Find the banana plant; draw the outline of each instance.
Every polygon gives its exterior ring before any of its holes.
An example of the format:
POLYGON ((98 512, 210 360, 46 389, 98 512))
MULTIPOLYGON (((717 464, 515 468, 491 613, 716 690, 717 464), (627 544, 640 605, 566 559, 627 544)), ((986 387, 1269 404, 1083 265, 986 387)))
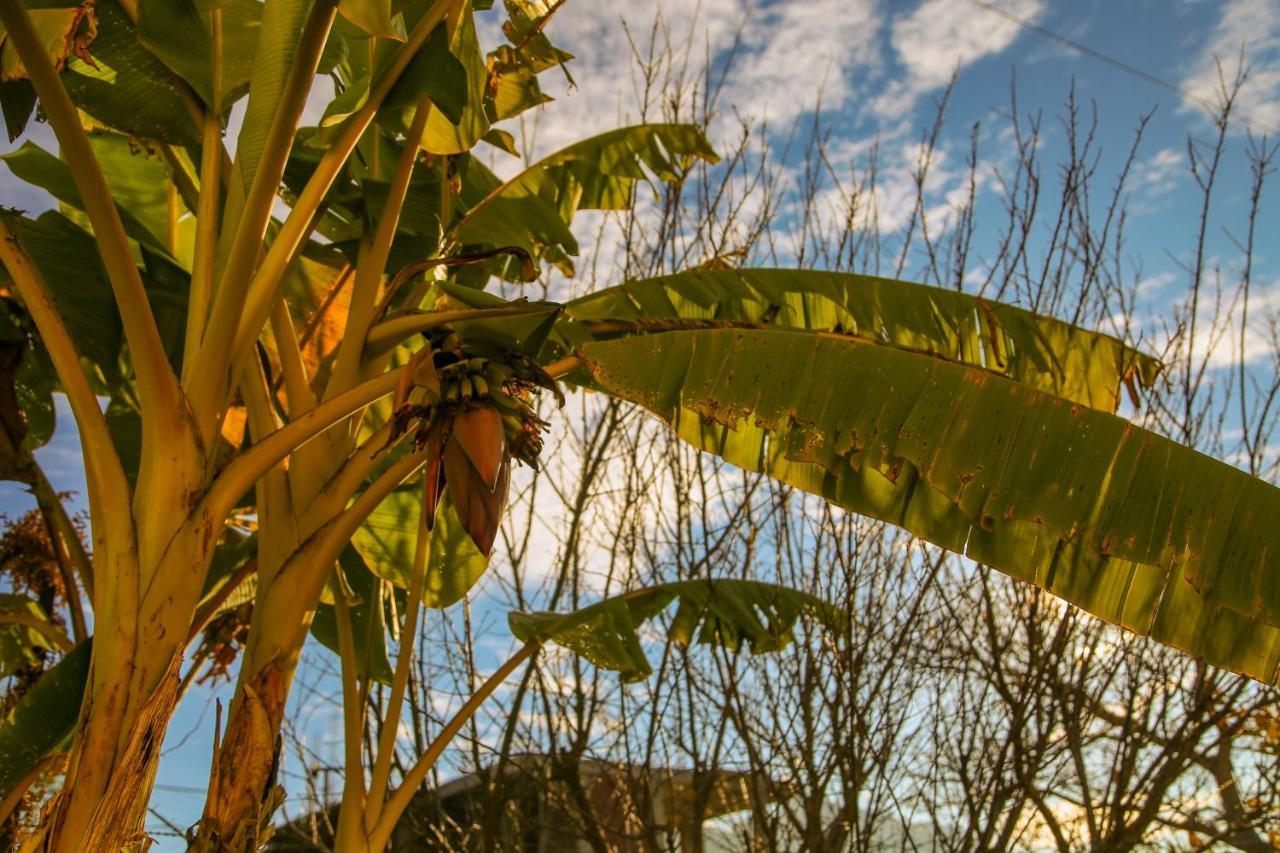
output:
MULTIPOLYGON (((573 272, 575 212, 629 208, 642 185, 677 184, 717 159, 701 128, 663 123, 622 128, 565 148, 501 180, 477 154, 516 151, 501 123, 547 100, 537 79, 571 60, 543 31, 562 3, 504 0, 506 44, 484 51, 473 19, 483 0, 103 0, 53 3, 0 0, 0 109, 15 139, 38 108, 59 142, 56 154, 27 143, 4 159, 12 174, 47 191, 58 207, 33 218, 12 210, 0 216, 5 310, 27 325, 30 371, 14 374, 25 423, 39 426, 51 388, 67 396, 83 446, 93 546, 75 564, 95 628, 0 727, 10 786, 22 784, 49 753, 65 752, 63 783, 28 846, 56 851, 137 847, 164 732, 186 685, 184 655, 201 632, 247 617, 235 695, 219 733, 195 850, 251 850, 270 832, 280 728, 297 661, 309 634, 340 654, 348 759, 340 825, 341 849, 376 851, 443 744, 392 789, 393 724, 364 768, 360 739, 371 681, 391 683, 386 720, 398 720, 420 610, 454 605, 483 573, 503 517, 512 465, 537 465, 551 402, 570 389, 612 395, 648 409, 694 446, 988 564, 1137 632, 1268 683, 1280 681, 1280 578, 1276 488, 1114 415, 1125 389, 1136 399, 1156 381, 1160 364, 1122 341, 1018 308, 936 288, 857 275, 775 269, 702 269, 619 285, 563 304, 497 297, 487 286, 573 272), (401 596, 398 660, 387 660, 385 599, 401 596), (316 125, 302 126, 308 103, 332 90, 316 125), (78 719, 40 710, 79 701, 78 719)), ((513 617, 512 630, 526 644, 467 705, 466 713, 547 641, 635 678, 646 671, 633 627, 678 598, 670 636, 776 649, 800 614, 839 627, 833 612, 784 590, 701 583, 631 592, 579 615, 513 617)))

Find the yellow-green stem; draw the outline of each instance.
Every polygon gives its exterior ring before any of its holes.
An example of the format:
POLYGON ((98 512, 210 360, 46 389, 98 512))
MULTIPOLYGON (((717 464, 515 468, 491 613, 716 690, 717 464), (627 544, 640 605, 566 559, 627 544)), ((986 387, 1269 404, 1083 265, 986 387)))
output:
POLYGON ((585 366, 585 360, 579 356, 568 356, 545 366, 544 370, 551 378, 558 379, 563 377, 585 366))
POLYGON ((366 358, 374 358, 390 351, 409 337, 422 331, 456 322, 541 313, 546 313, 549 309, 545 306, 518 306, 407 313, 391 317, 377 324, 368 331, 365 347, 366 358))
POLYGON ((145 426, 157 427, 154 439, 161 440, 174 420, 173 412, 182 410, 180 388, 170 367, 122 222, 74 107, 69 98, 22 3, 8 0, 0 3, 0 22, 6 27, 8 43, 14 47, 26 68, 47 118, 59 142, 62 157, 70 171, 93 229, 123 324, 126 339, 134 364, 145 426))
POLYGON ((301 412, 314 408, 318 402, 312 388, 287 302, 284 298, 279 298, 272 312, 271 324, 283 376, 285 393, 290 412, 301 412))
POLYGON ((369 848, 376 853, 385 847, 397 822, 431 769, 444 750, 470 718, 477 712, 484 702, 511 674, 516 668, 541 648, 541 641, 532 640, 524 646, 485 681, 453 718, 449 721, 423 754, 406 774, 400 785, 387 802, 370 838, 369 848))
POLYGON ((361 849, 364 833, 359 823, 360 809, 365 797, 364 774, 361 752, 363 721, 363 693, 358 687, 355 647, 345 585, 337 581, 336 576, 338 569, 334 567, 330 587, 334 602, 341 668, 344 728, 344 779, 335 850, 352 851, 361 849))
POLYGON ((8 271, 14 286, 36 326, 69 402, 85 452, 85 468, 90 497, 91 522, 95 535, 120 547, 132 547, 133 529, 127 513, 104 512, 104 507, 128 507, 131 500, 130 487, 95 395, 79 360, 79 355, 60 314, 38 272, 21 247, 8 219, 0 216, 0 260, 8 271))
POLYGON ((225 516, 240 498, 260 477, 302 445, 344 418, 393 391, 399 379, 397 371, 391 371, 367 381, 299 416, 256 442, 227 465, 211 486, 203 502, 219 517, 225 516))
POLYGON ((426 508, 424 500, 421 511, 415 545, 415 551, 404 620, 390 695, 385 708, 375 761, 371 774, 364 814, 364 827, 368 830, 376 826, 380 816, 395 752, 401 712, 410 672, 417 632, 417 624, 426 572, 430 538, 426 525, 426 508))
POLYGON ((245 351, 258 336, 266 321, 284 273, 309 234, 316 214, 325 195, 385 99, 435 27, 449 10, 458 6, 461 0, 436 0, 396 52, 371 88, 365 104, 347 119, 338 137, 327 149, 271 245, 249 288, 247 298, 237 308, 242 310, 234 345, 234 352, 245 351))
POLYGON ((423 94, 418 100, 410 129, 389 188, 387 198, 367 253, 357 269, 346 325, 325 395, 330 397, 350 387, 358 380, 364 352, 364 340, 373 319, 379 290, 419 152, 419 143, 431 109, 430 100, 423 94))
POLYGON ((241 351, 232 345, 281 179, 291 150, 294 133, 300 118, 336 13, 336 0, 317 0, 305 24, 285 83, 236 225, 234 235, 215 292, 211 294, 212 307, 196 363, 188 373, 186 387, 191 396, 197 422, 205 438, 210 438, 216 427, 229 384, 237 378, 230 375, 241 351))
POLYGON ((193 264, 184 342, 183 379, 189 375, 202 342, 212 292, 216 252, 220 232, 218 224, 221 197, 222 133, 220 104, 222 80, 222 10, 215 7, 210 13, 210 46, 212 58, 212 100, 204 114, 200 174, 200 184, 195 231, 193 264))

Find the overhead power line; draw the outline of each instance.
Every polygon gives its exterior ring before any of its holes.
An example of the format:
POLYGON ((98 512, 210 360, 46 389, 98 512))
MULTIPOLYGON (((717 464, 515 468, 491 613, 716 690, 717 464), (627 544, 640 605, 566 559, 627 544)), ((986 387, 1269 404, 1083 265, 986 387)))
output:
MULTIPOLYGON (((1180 86, 1053 30, 1049 29, 986 0, 967 0, 973 5, 1011 21, 1024 28, 1096 60, 1178 95, 1189 102, 1195 103, 1211 113, 1216 113, 1221 106, 1180 86)), ((1276 130, 1237 111, 1236 115, 1247 125, 1270 135, 1277 135, 1276 130)))

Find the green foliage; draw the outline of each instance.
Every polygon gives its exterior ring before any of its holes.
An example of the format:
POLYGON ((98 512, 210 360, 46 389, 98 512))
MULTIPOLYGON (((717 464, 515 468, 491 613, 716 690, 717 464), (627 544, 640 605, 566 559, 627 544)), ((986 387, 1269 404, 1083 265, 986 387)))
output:
POLYGON ((274 0, 263 7, 261 29, 249 79, 249 98, 237 142, 235 164, 243 191, 247 193, 253 182, 273 121, 280 109, 287 76, 311 7, 313 0, 274 0))
MULTIPOLYGON (((184 81, 207 103, 212 103, 212 41, 207 16, 201 13, 202 4, 192 0, 139 0, 138 40, 184 81)), ((254 0, 222 0, 221 6, 221 84, 220 99, 223 104, 230 104, 242 96, 248 87, 263 19, 263 4, 254 0)))
MULTIPOLYGON (((1112 411, 1117 407, 1122 383, 1130 383, 1131 390, 1150 388, 1161 367, 1155 359, 1109 336, 1088 331, 1052 318, 952 290, 856 274, 790 269, 725 269, 693 271, 629 282, 572 300, 565 307, 567 318, 585 323, 615 324, 615 331, 661 330, 668 320, 680 319, 705 324, 739 324, 850 335, 985 368, 1022 383, 1092 407, 1112 411)), ((593 334, 566 322, 561 329, 571 343, 580 343, 593 334)))
POLYGON ((652 669, 642 647, 641 626, 661 613, 675 600, 679 604, 667 630, 667 640, 686 646, 692 643, 722 646, 734 651, 745 646, 753 655, 781 650, 792 641, 794 625, 802 616, 812 618, 833 632, 843 631, 844 619, 836 609, 812 595, 773 584, 737 579, 709 579, 666 583, 624 593, 569 613, 510 613, 508 619, 513 634, 525 643, 534 640, 551 641, 591 661, 596 666, 619 673, 624 681, 638 681, 650 676, 652 669))
POLYGON ((41 676, 34 686, 23 696, 0 725, 0 791, 9 791, 47 755, 61 747, 74 731, 89 670, 92 639, 81 643, 41 676))
MULTIPOLYGON (((406 590, 410 585, 415 545, 420 528, 422 489, 416 486, 398 489, 372 513, 353 539, 353 544, 372 573, 406 590)), ((487 569, 487 560, 479 551, 461 524, 451 498, 446 492, 429 536, 430 541, 423 595, 424 607, 443 609, 461 600, 487 569)))
MULTIPOLYGON (((378 577, 371 572, 356 548, 348 546, 341 555, 339 565, 343 578, 352 630, 356 670, 360 676, 385 684, 390 684, 392 674, 387 655, 385 632, 387 625, 383 596, 383 586, 378 577)), ((334 603, 320 603, 317 608, 311 627, 311 634, 321 643, 335 653, 339 653, 338 616, 334 603)))
POLYGON ((47 650, 55 648, 46 635, 32 625, 36 623, 48 623, 49 617, 36 602, 24 596, 12 594, 0 594, 0 679, 9 676, 17 669, 39 663, 38 650, 47 650))
POLYGON ((72 59, 63 80, 75 104, 99 122, 130 135, 183 145, 197 143, 198 131, 177 91, 174 79, 165 65, 139 42, 135 29, 118 0, 96 0, 94 7, 99 18, 98 32, 89 48, 90 62, 72 59))
POLYGON ((569 227, 577 210, 622 210, 632 206, 636 184, 654 177, 662 181, 678 181, 697 159, 714 164, 717 158, 701 130, 687 125, 651 124, 618 129, 578 142, 546 157, 503 184, 477 161, 471 159, 464 181, 464 201, 470 207, 455 230, 461 243, 497 246, 517 246, 571 274, 578 245, 569 227))
POLYGON ((1269 556, 1280 552, 1280 532, 1264 520, 1280 512, 1280 489, 1107 413, 1072 403, 994 373, 862 339, 782 330, 712 329, 666 332, 582 345, 591 379, 607 392, 640 404, 670 423, 684 439, 745 469, 763 472, 864 515, 891 522, 929 541, 1047 589, 1104 618, 1230 669, 1274 683, 1280 658, 1280 577, 1269 556))

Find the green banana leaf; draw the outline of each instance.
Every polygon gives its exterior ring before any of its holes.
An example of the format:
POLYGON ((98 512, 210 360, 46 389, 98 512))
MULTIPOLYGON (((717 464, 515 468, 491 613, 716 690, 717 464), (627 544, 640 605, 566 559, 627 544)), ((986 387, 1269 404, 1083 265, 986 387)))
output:
POLYGON ((341 15, 360 29, 371 35, 403 41, 405 33, 395 26, 392 0, 340 0, 338 10, 341 15))
POLYGON ((247 193, 253 182, 266 142, 272 121, 277 113, 285 84, 297 47, 301 33, 312 6, 311 0, 274 0, 264 5, 261 27, 249 82, 249 96, 237 143, 235 171, 239 174, 243 191, 247 193))
POLYGON ((1223 463, 1118 418, 974 367, 854 338, 781 330, 719 330, 665 332, 583 344, 579 350, 588 363, 579 379, 648 409, 673 426, 683 439, 744 469, 762 472, 864 515, 891 522, 920 537, 1049 591, 1103 618, 1223 667, 1272 684, 1280 680, 1280 534, 1280 490, 1223 463))
MULTIPOLYGON (((420 526, 422 487, 416 484, 397 489, 372 513, 353 538, 352 543, 373 573, 405 589, 410 585, 416 539, 420 526)), ((462 599, 487 569, 487 562, 463 527, 447 489, 442 496, 431 538, 423 596, 423 606, 436 609, 446 608, 462 599)))
MULTIPOLYGON (((62 214, 50 210, 34 220, 19 218, 15 226, 19 242, 37 268, 55 301, 80 355, 92 362, 112 384, 121 381, 118 364, 123 341, 122 327, 105 271, 101 264, 94 238, 62 214)), ((0 271, 0 281, 8 278, 7 271, 0 271)))
POLYGON ((566 256, 577 254, 578 246, 568 227, 578 209, 622 210, 631 206, 636 183, 648 180, 650 174, 663 181, 674 181, 698 159, 714 164, 718 159, 700 129, 689 124, 650 124, 622 128, 584 140, 555 152, 503 184, 473 158, 463 185, 463 201, 468 210, 455 230, 461 243, 495 246, 519 246, 537 257, 548 255, 570 273, 573 267, 566 256))
POLYGON ((687 646, 693 642, 737 649, 745 643, 753 654, 777 651, 792 642, 794 625, 802 615, 815 619, 833 631, 843 630, 843 618, 835 608, 810 594, 777 585, 742 579, 705 579, 661 584, 617 595, 570 613, 509 613, 508 620, 513 635, 525 642, 536 639, 551 641, 589 660, 598 667, 618 672, 626 683, 642 680, 653 672, 639 640, 639 627, 665 610, 673 600, 679 603, 667 633, 668 640, 687 646))
POLYGON ((133 24, 117 0, 96 0, 95 7, 98 17, 98 32, 89 49, 93 64, 77 59, 70 61, 62 78, 70 97, 80 109, 108 127, 139 137, 183 145, 198 143, 199 133, 177 90, 177 78, 159 59, 140 43, 133 24))
MULTIPOLYGON (((339 561, 347 586, 356 598, 349 606, 357 674, 389 686, 393 678, 386 648, 386 624, 379 578, 371 572, 356 549, 349 545, 341 553, 339 561)), ((330 603, 322 603, 317 606, 310 632, 321 644, 338 654, 340 650, 337 627, 336 607, 330 603)))
MULTIPOLYGON (((212 103, 212 45, 207 15, 202 13, 203 4, 192 0, 139 0, 138 40, 166 65, 190 85, 206 104, 212 103)), ((221 0, 222 86, 219 99, 224 109, 245 93, 249 83, 263 17, 263 4, 257 0, 221 0)))
POLYGON ((988 301, 952 290, 856 274, 794 269, 738 269, 734 270, 696 270, 626 283, 567 302, 561 330, 571 346, 591 337, 590 329, 574 330, 573 321, 603 323, 607 329, 611 320, 633 325, 638 330, 660 330, 676 319, 735 323, 848 334, 983 367, 1045 391, 1107 411, 1115 411, 1123 383, 1149 389, 1162 368, 1158 361, 1118 340, 1012 306, 988 301))
POLYGON ((0 792, 8 793, 44 758, 60 748, 74 730, 88 677, 92 643, 91 638, 78 645, 53 667, 44 673, 32 688, 20 699, 0 726, 0 792))
POLYGON ((0 678, 7 677, 19 668, 38 663, 37 650, 47 650, 55 648, 48 638, 35 627, 10 620, 16 618, 49 622, 49 617, 37 602, 24 596, 13 594, 0 594, 0 678))
MULTIPOLYGON (((157 187, 162 190, 167 180, 165 172, 139 154, 136 161, 127 151, 127 141, 124 150, 113 143, 100 143, 94 151, 103 155, 102 168, 105 176, 110 175, 115 181, 109 181, 124 228, 129 237, 162 252, 168 250, 160 236, 165 231, 153 232, 151 226, 158 224, 152 204, 157 187)), ((81 214, 83 204, 69 169, 64 161, 31 142, 26 142, 17 150, 0 157, 15 176, 48 192, 82 219, 80 225, 88 225, 88 219, 81 214)))

